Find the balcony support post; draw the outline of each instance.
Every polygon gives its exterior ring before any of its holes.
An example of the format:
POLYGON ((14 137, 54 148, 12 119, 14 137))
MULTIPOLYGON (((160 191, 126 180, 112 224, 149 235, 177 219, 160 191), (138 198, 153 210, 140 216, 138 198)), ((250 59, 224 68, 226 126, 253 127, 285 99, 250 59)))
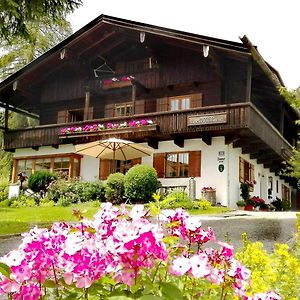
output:
POLYGON ((88 115, 90 103, 90 91, 89 87, 86 87, 85 98, 84 114, 84 120, 88 120, 88 115))
POLYGON ((136 109, 135 111, 136 97, 136 83, 132 81, 132 113, 134 116, 136 109))

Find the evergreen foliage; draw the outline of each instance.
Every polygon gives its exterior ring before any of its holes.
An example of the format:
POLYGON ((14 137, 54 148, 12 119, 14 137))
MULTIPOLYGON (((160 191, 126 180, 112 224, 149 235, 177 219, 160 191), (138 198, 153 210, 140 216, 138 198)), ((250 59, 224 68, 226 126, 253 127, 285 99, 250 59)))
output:
POLYGON ((151 201, 152 195, 156 190, 158 186, 157 181, 157 174, 154 168, 147 165, 139 165, 139 164, 132 167, 125 175, 125 195, 133 202, 142 202, 142 203, 151 201))
POLYGON ((115 174, 110 174, 107 179, 105 189, 105 198, 109 201, 116 204, 118 203, 122 203, 125 193, 124 183, 125 179, 125 175, 121 173, 113 173, 115 174))
POLYGON ((30 23, 34 22, 38 22, 47 17, 52 23, 65 18, 66 14, 72 12, 82 4, 82 0, 33 0, 29 1, 25 0, 0 0, 0 38, 10 40, 15 37, 20 37, 29 41, 33 40, 30 30, 30 23))
POLYGON ((47 190, 47 188, 51 182, 57 179, 57 175, 53 173, 51 173, 45 170, 39 170, 41 171, 37 171, 33 174, 29 176, 28 181, 28 187, 33 191, 38 193, 43 192, 45 193, 47 190))

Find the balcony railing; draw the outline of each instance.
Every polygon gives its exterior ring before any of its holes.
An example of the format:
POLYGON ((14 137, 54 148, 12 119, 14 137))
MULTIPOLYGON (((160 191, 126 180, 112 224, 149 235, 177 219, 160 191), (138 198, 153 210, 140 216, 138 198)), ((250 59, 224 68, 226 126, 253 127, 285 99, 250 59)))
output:
POLYGON ((121 138, 123 133, 126 133, 126 139, 130 133, 133 138, 138 134, 139 140, 145 139, 145 141, 154 136, 161 139, 174 137, 177 133, 183 136, 201 136, 202 133, 211 136, 215 136, 227 134, 233 134, 237 131, 242 134, 245 130, 255 135, 279 155, 284 151, 290 151, 291 147, 289 143, 284 139, 276 128, 250 103, 242 103, 238 104, 221 105, 197 108, 179 111, 173 111, 159 112, 116 118, 92 120, 78 123, 66 124, 57 124, 41 126, 19 130, 11 130, 5 133, 4 140, 4 150, 13 150, 17 148, 47 146, 52 146, 56 147, 60 144, 73 142, 71 138, 84 137, 84 141, 78 142, 88 142, 91 136, 100 139, 109 135, 117 135, 121 138), (133 119, 135 120, 148 119, 152 119, 154 126, 150 126, 140 127, 138 130, 130 128, 112 130, 107 128, 97 132, 61 135, 61 129, 67 126, 84 126, 88 124, 114 122, 128 122, 133 119))

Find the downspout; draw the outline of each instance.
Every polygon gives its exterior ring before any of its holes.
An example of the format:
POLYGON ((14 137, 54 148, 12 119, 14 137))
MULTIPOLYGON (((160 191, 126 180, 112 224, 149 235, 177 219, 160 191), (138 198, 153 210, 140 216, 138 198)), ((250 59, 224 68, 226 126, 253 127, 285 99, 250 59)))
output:
POLYGON ((229 144, 227 144, 227 199, 228 207, 232 206, 231 205, 230 200, 230 161, 229 157, 230 159, 230 154, 229 149, 230 151, 229 144))

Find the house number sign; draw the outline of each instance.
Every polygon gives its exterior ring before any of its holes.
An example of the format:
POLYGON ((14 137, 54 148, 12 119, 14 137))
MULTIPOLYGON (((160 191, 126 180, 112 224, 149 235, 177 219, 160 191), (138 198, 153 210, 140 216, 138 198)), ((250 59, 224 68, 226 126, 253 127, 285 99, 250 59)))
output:
POLYGON ((223 113, 219 113, 200 115, 196 115, 188 116, 187 123, 188 126, 202 125, 217 124, 222 124, 227 123, 227 113, 225 112, 223 113))

